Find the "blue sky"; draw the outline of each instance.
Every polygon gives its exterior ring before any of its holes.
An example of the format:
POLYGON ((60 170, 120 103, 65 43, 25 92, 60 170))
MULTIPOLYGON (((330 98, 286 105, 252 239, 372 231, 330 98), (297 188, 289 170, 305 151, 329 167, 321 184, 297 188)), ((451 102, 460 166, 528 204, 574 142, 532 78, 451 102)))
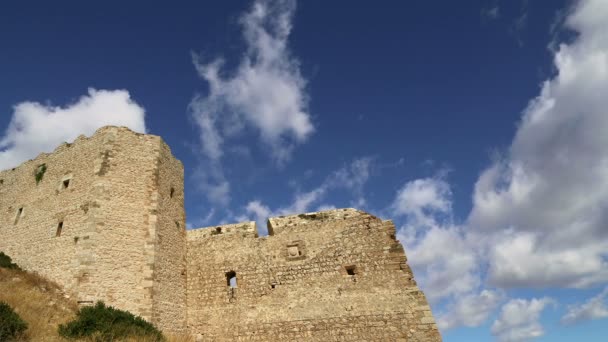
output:
POLYGON ((185 2, 171 5, 110 1, 95 6, 75 1, 1 4, 0 14, 0 169, 8 168, 102 126, 116 124, 162 136, 185 166, 187 222, 191 228, 245 220, 265 221, 268 216, 338 207, 356 207, 394 221, 419 284, 428 296, 446 341, 541 341, 605 341, 608 291, 608 151, 608 98, 608 2, 601 0, 557 1, 496 0, 428 2, 383 2, 372 6, 362 1, 255 1, 185 2))

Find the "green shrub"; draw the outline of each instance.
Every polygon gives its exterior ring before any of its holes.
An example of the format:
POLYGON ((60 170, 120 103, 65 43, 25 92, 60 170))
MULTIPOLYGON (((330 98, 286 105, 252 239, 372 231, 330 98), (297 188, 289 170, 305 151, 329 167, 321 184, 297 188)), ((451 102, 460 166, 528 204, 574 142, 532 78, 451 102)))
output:
POLYGON ((2 252, 0 252, 0 267, 12 269, 20 269, 18 265, 14 263, 12 263, 12 259, 7 255, 2 252))
POLYGON ((35 173, 36 184, 38 185, 38 183, 42 180, 47 168, 46 164, 42 164, 38 166, 35 173))
POLYGON ((157 341, 165 341, 161 332, 149 322, 128 312, 116 309, 110 306, 106 306, 103 302, 97 302, 95 306, 90 306, 82 307, 78 312, 75 320, 59 326, 59 334, 66 338, 78 338, 89 337, 96 341, 115 341, 116 339, 145 337, 157 341))
POLYGON ((7 304, 0 301, 0 341, 9 341, 15 338, 22 333, 27 329, 27 323, 20 318, 18 314, 14 312, 12 308, 7 304))

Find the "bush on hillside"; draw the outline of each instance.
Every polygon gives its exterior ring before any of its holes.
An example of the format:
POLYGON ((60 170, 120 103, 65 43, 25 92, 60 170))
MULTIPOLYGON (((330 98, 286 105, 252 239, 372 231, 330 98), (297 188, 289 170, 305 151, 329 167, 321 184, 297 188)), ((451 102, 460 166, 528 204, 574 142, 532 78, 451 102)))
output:
POLYGON ((2 252, 0 252, 0 267, 12 269, 20 269, 18 265, 14 263, 12 263, 12 259, 7 255, 2 252))
POLYGON ((9 341, 15 339, 27 329, 27 323, 21 319, 21 318, 9 305, 5 303, 0 301, 0 341, 9 341))
POLYGON ((59 334, 64 337, 69 338, 78 338, 89 337, 96 341, 115 341, 116 339, 131 338, 145 338, 156 341, 164 341, 164 337, 160 331, 150 323, 139 317, 135 316, 129 312, 116 309, 110 306, 106 306, 103 302, 98 302, 93 306, 82 307, 78 312, 75 320, 59 326, 59 334))

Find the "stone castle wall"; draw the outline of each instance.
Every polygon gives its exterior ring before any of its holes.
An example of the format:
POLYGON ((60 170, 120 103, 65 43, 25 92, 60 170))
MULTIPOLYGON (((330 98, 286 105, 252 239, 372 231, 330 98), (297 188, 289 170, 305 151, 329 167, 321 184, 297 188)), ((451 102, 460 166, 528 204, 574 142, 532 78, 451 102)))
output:
POLYGON ((415 283, 401 244, 395 238, 395 229, 393 223, 353 209, 341 209, 323 212, 269 219, 269 237, 258 237, 254 222, 204 228, 187 231, 188 241, 188 323, 192 332, 205 341, 239 341, 243 340, 266 341, 299 340, 332 341, 439 341, 440 337, 426 299, 415 283), (228 278, 236 275, 236 285, 229 283, 228 278))
POLYGON ((269 237, 259 237, 254 221, 185 231, 183 166, 160 137, 135 133, 126 128, 102 127, 91 137, 80 136, 71 144, 63 144, 50 154, 45 153, 13 169, 0 171, 0 249, 26 270, 34 271, 60 284, 84 306, 98 300, 142 316, 167 332, 191 333, 203 341, 268 341, 291 340, 335 341, 441 341, 440 336, 424 295, 417 287, 392 223, 351 208, 274 218, 268 221, 269 237), (36 174, 42 165, 47 166, 42 179, 37 183, 36 174))
POLYGON ((174 158, 160 137, 135 133, 125 128, 103 127, 90 138, 82 136, 71 144, 62 144, 51 154, 43 154, 13 169, 0 172, 0 248, 25 269, 37 272, 62 285, 84 305, 101 299, 111 305, 130 311, 154 322, 166 329, 179 331, 185 329, 185 291, 163 291, 168 287, 185 288, 185 278, 183 274, 185 237, 183 203, 183 166, 174 158), (43 177, 37 184, 35 177, 36 171, 43 164, 47 167, 43 177), (178 189, 171 199, 170 188, 178 189))

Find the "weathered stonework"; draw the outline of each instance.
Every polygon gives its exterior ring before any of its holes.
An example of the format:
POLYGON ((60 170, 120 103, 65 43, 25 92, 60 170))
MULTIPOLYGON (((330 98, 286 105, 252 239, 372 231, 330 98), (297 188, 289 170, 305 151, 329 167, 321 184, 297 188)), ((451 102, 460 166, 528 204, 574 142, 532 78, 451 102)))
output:
POLYGON ((62 144, 51 154, 43 154, 11 170, 0 171, 0 248, 25 269, 37 272, 64 286, 83 305, 99 300, 142 316, 168 332, 191 333, 200 341, 271 341, 294 340, 330 341, 441 341, 440 336, 424 294, 417 287, 402 246, 396 239, 394 224, 354 209, 341 209, 282 217, 270 218, 268 224, 269 236, 259 237, 254 221, 185 231, 183 167, 160 137, 135 133, 125 128, 103 127, 89 138, 82 136, 71 144, 62 144), (44 163, 46 170, 38 183, 35 178, 44 163))

